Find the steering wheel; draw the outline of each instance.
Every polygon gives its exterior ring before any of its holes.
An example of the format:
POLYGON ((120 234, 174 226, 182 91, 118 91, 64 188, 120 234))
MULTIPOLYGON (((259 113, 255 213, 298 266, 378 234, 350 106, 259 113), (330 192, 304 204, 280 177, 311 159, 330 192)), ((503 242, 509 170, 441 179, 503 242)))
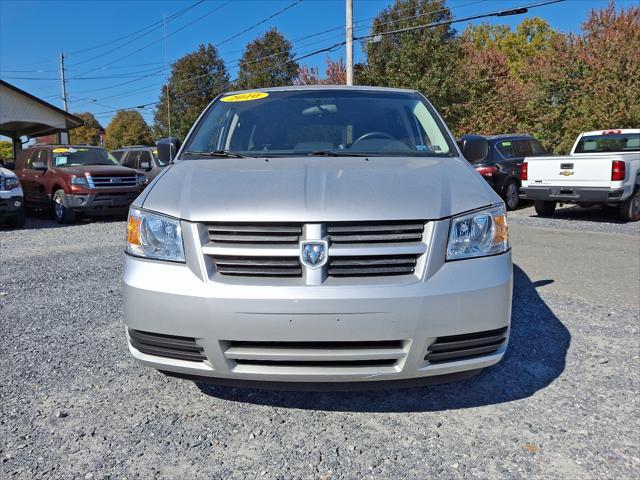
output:
POLYGON ((382 138, 391 140, 395 140, 396 139, 389 134, 384 132, 378 131, 372 131, 364 134, 359 137, 352 143, 351 148, 359 142, 370 139, 375 138, 382 138))

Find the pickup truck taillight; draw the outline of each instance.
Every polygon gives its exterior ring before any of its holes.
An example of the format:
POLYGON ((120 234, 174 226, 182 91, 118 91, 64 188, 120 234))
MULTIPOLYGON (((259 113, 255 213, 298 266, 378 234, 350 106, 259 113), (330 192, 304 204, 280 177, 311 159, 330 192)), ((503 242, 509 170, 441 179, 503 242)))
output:
POLYGON ((528 162, 523 162, 522 167, 521 165, 520 180, 525 181, 529 180, 528 179, 528 162))
POLYGON ((481 167, 476 167, 475 170, 481 175, 490 177, 497 172, 498 168, 491 166, 479 166, 481 167))
POLYGON ((626 169, 624 161, 614 160, 612 161, 611 180, 614 181, 622 181, 625 179, 626 169))

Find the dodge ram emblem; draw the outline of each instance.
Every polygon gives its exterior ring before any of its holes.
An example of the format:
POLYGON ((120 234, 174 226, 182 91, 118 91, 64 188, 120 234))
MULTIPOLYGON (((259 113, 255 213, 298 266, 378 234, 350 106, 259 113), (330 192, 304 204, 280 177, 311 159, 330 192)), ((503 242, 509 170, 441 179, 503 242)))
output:
POLYGON ((326 241, 303 241, 301 244, 301 260, 304 265, 314 269, 321 267, 326 263, 328 246, 326 241))

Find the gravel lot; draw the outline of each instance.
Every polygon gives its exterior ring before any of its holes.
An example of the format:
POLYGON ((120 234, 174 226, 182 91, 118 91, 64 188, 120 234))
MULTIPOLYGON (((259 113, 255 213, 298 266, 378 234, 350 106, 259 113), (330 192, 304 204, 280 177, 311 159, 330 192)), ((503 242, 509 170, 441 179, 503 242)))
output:
POLYGON ((29 220, 25 230, 0 229, 0 478, 351 478, 491 478, 634 479, 640 477, 639 338, 640 224, 621 224, 602 218, 602 213, 568 208, 552 219, 538 219, 528 206, 511 215, 516 278, 511 347, 503 362, 461 383, 391 391, 335 393, 291 393, 204 386, 164 376, 133 363, 126 348, 122 318, 120 277, 124 223, 121 219, 86 222, 61 228, 43 217, 29 220), (577 268, 576 261, 587 268, 587 274, 577 268), (600 262, 597 267, 589 267, 596 256, 600 262))

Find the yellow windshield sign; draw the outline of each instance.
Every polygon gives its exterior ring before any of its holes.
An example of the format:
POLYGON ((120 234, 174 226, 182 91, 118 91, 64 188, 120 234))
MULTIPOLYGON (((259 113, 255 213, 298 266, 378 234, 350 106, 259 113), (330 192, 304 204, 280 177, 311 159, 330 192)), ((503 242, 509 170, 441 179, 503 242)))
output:
POLYGON ((256 100, 264 98, 269 96, 269 93, 265 92, 253 92, 249 93, 236 94, 224 97, 219 101, 226 102, 239 102, 256 100))
POLYGON ((64 153, 69 151, 69 149, 65 148, 55 148, 54 150, 53 148, 53 153, 64 153))

